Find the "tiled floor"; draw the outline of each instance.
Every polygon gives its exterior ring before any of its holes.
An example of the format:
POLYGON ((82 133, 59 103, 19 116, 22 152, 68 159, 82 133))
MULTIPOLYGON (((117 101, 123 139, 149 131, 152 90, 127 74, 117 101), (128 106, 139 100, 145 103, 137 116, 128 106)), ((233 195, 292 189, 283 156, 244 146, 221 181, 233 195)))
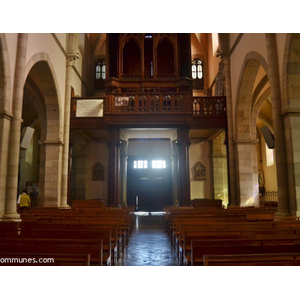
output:
POLYGON ((136 220, 135 224, 135 228, 129 240, 128 246, 123 255, 123 258, 119 262, 118 266, 179 266, 172 248, 170 240, 163 226, 163 220, 164 216, 154 215, 152 214, 143 216, 139 215, 135 216, 136 220))

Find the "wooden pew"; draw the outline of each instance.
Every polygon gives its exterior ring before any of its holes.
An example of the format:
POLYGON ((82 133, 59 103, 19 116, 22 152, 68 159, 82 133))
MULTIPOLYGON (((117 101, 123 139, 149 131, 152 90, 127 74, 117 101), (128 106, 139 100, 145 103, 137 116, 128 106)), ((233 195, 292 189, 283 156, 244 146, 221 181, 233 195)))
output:
POLYGON ((73 200, 71 205, 73 209, 77 209, 94 207, 99 208, 104 208, 105 206, 105 201, 100 199, 92 199, 90 200, 73 200))
MULTIPOLYGON (((75 240, 80 240, 84 246, 85 240, 102 240, 102 251, 101 253, 102 261, 101 265, 108 266, 112 265, 111 250, 111 232, 108 230, 66 230, 62 229, 58 230, 54 230, 50 226, 48 229, 40 230, 39 229, 33 230, 22 230, 20 234, 20 232, 0 232, 1 241, 6 238, 7 239, 13 236, 18 239, 24 238, 37 240, 40 239, 44 239, 48 240, 53 239, 66 241, 75 240)), ((93 259, 94 255, 90 258, 93 259)), ((38 251, 42 253, 44 251, 38 251)))
POLYGON ((115 265, 118 255, 121 250, 119 246, 119 242, 120 238, 118 230, 118 225, 116 222, 110 221, 85 222, 73 222, 63 219, 53 219, 49 222, 44 220, 40 220, 37 222, 26 222, 22 225, 21 230, 21 234, 25 234, 27 235, 37 230, 50 231, 48 232, 54 231, 58 232, 64 230, 70 230, 79 232, 88 231, 93 231, 91 232, 100 231, 106 231, 108 235, 103 237, 103 243, 104 253, 110 261, 110 264, 115 265), (110 256, 108 254, 110 250, 110 256))
POLYGON ((197 231, 201 232, 205 234, 211 232, 223 233, 224 232, 230 232, 230 234, 239 235, 245 232, 253 232, 255 231, 263 233, 264 232, 268 233, 274 230, 274 225, 268 222, 264 223, 246 222, 215 222, 213 219, 210 223, 207 219, 204 223, 201 219, 199 222, 194 222, 190 223, 186 222, 182 224, 178 225, 177 231, 173 233, 174 237, 173 236, 175 250, 179 253, 182 249, 184 245, 185 232, 192 231, 197 231))
POLYGON ((178 247, 178 256, 180 264, 185 265, 190 265, 191 257, 191 244, 193 240, 202 239, 226 239, 230 238, 233 239, 244 239, 248 238, 257 239, 282 239, 299 240, 300 236, 300 230, 286 229, 279 230, 265 229, 254 228, 252 229, 247 228, 247 230, 236 229, 232 228, 227 230, 209 230, 209 231, 198 229, 195 227, 190 228, 186 228, 183 232, 183 236, 178 247))
POLYGON ((248 240, 244 242, 236 243, 230 243, 230 240, 227 240, 228 244, 216 244, 198 244, 192 245, 191 256, 191 266, 203 266, 203 259, 204 255, 228 255, 250 254, 273 253, 295 253, 300 252, 300 244, 265 244, 261 245, 255 244, 254 240, 248 240))
POLYGON ((42 253, 44 254, 38 253, 0 253, 1 261, 0 266, 90 266, 90 254, 72 254, 42 253))
MULTIPOLYGON (((82 231, 109 230, 111 235, 110 240, 110 246, 104 238, 104 256, 110 251, 107 257, 109 264, 114 264, 121 255, 127 245, 129 237, 133 229, 134 219, 133 208, 105 208, 100 200, 74 200, 74 206, 76 209, 63 210, 56 208, 39 208, 32 210, 21 212, 22 221, 18 226, 19 230, 21 230, 22 237, 26 236, 30 237, 37 234, 37 230, 50 231, 72 230, 82 231)), ((15 236, 21 233, 2 228, 0 223, 0 234, 2 236, 11 234, 15 236), (6 234, 2 232, 6 230, 6 234)), ((44 236, 44 233, 39 233, 39 236, 44 236)), ((10 224, 8 229, 12 229, 10 224)))
POLYGON ((258 254, 248 254, 226 255, 203 255, 203 266, 300 266, 300 253, 263 253, 258 254))
POLYGON ((49 257, 56 254, 70 255, 75 254, 85 255, 89 254, 91 263, 102 266, 102 245, 94 243, 95 244, 86 244, 81 241, 79 243, 75 243, 70 240, 68 244, 68 242, 53 244, 49 241, 44 243, 32 243, 24 241, 20 241, 16 243, 12 243, 1 239, 0 244, 0 252, 5 253, 13 257, 14 253, 22 254, 25 256, 29 254, 35 253, 48 254, 49 257))

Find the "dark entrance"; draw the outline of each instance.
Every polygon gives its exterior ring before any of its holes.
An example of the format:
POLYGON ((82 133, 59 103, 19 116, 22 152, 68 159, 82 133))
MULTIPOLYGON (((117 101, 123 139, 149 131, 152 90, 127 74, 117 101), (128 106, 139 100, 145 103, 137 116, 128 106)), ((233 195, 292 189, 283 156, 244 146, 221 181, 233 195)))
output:
POLYGON ((147 211, 149 212, 162 211, 164 205, 170 205, 172 202, 172 174, 171 161, 170 157, 156 158, 134 157, 132 156, 128 158, 128 172, 127 201, 128 205, 135 205, 137 211, 147 211))

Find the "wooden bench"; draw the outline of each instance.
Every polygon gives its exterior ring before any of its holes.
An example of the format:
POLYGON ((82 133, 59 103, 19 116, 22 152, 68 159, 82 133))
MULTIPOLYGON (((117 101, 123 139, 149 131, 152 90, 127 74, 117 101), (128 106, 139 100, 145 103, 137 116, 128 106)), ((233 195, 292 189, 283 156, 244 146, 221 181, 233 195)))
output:
POLYGON ((173 234, 173 243, 176 251, 179 251, 181 246, 182 248, 184 244, 184 238, 185 232, 190 231, 198 231, 204 234, 211 232, 231 232, 231 234, 238 235, 247 231, 251 232, 255 231, 263 233, 265 232, 267 233, 275 230, 273 224, 268 222, 264 223, 254 223, 244 222, 240 223, 224 222, 210 222, 206 221, 206 222, 199 221, 198 223, 192 222, 194 223, 185 223, 178 225, 177 229, 173 234))
POLYGON ((0 253, 6 253, 12 257, 13 257, 14 253, 17 253, 25 255, 36 253, 48 254, 49 256, 57 254, 62 254, 66 255, 79 254, 90 255, 90 262, 97 265, 102 265, 102 244, 89 244, 79 243, 75 243, 72 241, 62 243, 52 244, 50 240, 44 243, 31 243, 24 241, 20 241, 16 243, 12 243, 8 241, 2 240, 0 242, 0 253))
POLYGON ((234 239, 238 240, 243 239, 259 239, 272 240, 279 239, 292 240, 296 241, 299 240, 300 234, 300 230, 282 230, 278 231, 274 230, 266 230, 256 229, 243 231, 239 230, 234 231, 234 230, 213 231, 197 230, 194 227, 194 230, 187 230, 183 232, 183 237, 181 242, 178 247, 178 256, 180 264, 185 265, 190 265, 191 259, 191 253, 192 243, 194 240, 205 239, 234 239))
POLYGON ((90 254, 64 254, 50 253, 52 254, 46 253, 29 253, 31 254, 25 253, 0 253, 0 257, 1 259, 0 266, 90 266, 90 254))
POLYGON ((266 244, 262 245, 252 244, 252 241, 246 243, 236 244, 231 243, 218 245, 210 244, 211 245, 204 244, 200 244, 192 245, 191 256, 191 266, 202 266, 204 262, 203 263, 203 259, 204 255, 229 255, 250 254, 273 253, 295 253, 300 252, 300 244, 272 244, 270 245, 266 244))
POLYGON ((105 208, 105 201, 101 199, 92 199, 90 200, 73 200, 71 205, 73 209, 79 209, 88 207, 105 208))
POLYGON ((261 253, 259 254, 248 254, 226 255, 203 255, 203 265, 206 266, 300 266, 300 253, 261 253))
POLYGON ((21 235, 30 235, 30 232, 41 230, 50 232, 56 231, 56 232, 69 230, 78 232, 89 231, 93 232, 98 231, 103 231, 110 232, 108 236, 103 237, 104 249, 104 254, 109 251, 111 251, 111 264, 115 264, 122 251, 122 244, 120 240, 121 239, 118 224, 115 222, 100 221, 90 222, 78 222, 74 223, 63 220, 57 219, 50 222, 43 223, 45 221, 33 222, 26 222, 22 225, 21 230, 21 235))
MULTIPOLYGON (((7 239, 12 237, 12 236, 18 239, 25 239, 23 238, 32 239, 44 239, 48 240, 53 239, 68 241, 73 240, 81 240, 83 245, 85 240, 102 240, 102 251, 101 253, 102 261, 101 265, 109 266, 112 264, 111 251, 111 232, 108 230, 55 230, 48 228, 49 229, 41 230, 38 229, 34 230, 22 230, 20 235, 19 232, 0 232, 1 241, 6 238, 7 239)), ((44 251, 38 251, 42 253, 44 251)), ((92 260, 95 257, 91 257, 92 260)))

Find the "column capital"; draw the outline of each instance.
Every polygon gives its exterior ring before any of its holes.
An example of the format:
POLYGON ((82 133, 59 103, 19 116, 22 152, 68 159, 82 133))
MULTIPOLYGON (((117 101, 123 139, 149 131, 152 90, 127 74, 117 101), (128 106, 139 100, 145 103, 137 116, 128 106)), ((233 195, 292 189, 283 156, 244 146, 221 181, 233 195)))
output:
POLYGON ((1 110, 0 108, 0 118, 11 120, 13 119, 13 115, 12 113, 5 110, 1 110))
POLYGON ((69 66, 73 67, 75 64, 76 59, 79 59, 79 51, 75 51, 72 53, 70 53, 66 55, 66 65, 69 66))

